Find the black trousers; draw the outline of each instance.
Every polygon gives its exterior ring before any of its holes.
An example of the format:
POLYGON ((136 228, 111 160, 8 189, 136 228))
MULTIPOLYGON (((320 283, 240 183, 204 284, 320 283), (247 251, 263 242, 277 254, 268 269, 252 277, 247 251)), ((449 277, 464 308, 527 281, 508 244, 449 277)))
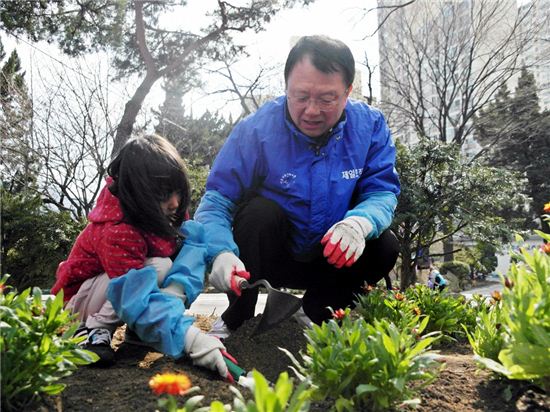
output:
MULTIPOLYGON (((398 254, 398 243, 394 234, 387 229, 380 237, 366 242, 366 246, 362 255, 351 267, 338 269, 328 263, 319 247, 319 256, 308 262, 297 261, 288 250, 288 237, 289 223, 283 211, 277 203, 261 197, 254 197, 239 208, 236 213, 233 224, 233 234, 240 251, 240 258, 251 275, 251 282, 262 278, 268 280, 272 286, 277 288, 284 287, 305 290, 303 298, 303 310, 317 324, 331 318, 330 306, 333 310, 352 306, 356 294, 360 293, 365 283, 373 285, 388 274, 395 264, 398 254)), ((228 294, 230 305, 222 315, 222 319, 230 329, 237 329, 244 321, 253 318, 258 295, 258 288, 242 290, 241 298, 233 294, 228 294)))

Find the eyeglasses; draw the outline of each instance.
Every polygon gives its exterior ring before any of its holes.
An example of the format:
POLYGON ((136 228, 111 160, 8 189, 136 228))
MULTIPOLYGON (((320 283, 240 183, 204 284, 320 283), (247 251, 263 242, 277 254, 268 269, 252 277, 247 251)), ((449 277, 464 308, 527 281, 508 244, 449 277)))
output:
POLYGON ((287 93, 287 100, 296 108, 301 109, 305 108, 309 106, 310 101, 314 102, 320 111, 329 111, 334 109, 338 104, 340 100, 347 93, 347 89, 342 95, 338 96, 334 96, 318 98, 311 98, 306 95, 292 95, 287 93))

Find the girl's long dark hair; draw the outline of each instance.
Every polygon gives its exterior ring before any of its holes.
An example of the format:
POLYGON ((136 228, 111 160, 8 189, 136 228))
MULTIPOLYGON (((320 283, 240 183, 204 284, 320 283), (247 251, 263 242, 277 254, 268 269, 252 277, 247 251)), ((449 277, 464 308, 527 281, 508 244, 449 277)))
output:
POLYGON ((126 222, 146 232, 150 232, 162 237, 177 236, 179 227, 183 221, 190 201, 190 187, 185 166, 175 147, 167 139, 154 134, 133 138, 126 143, 107 168, 108 173, 113 179, 113 183, 109 188, 112 194, 119 199, 126 222), (165 216, 161 208, 160 203, 167 200, 175 192, 179 193, 181 197, 180 206, 172 218, 165 216))

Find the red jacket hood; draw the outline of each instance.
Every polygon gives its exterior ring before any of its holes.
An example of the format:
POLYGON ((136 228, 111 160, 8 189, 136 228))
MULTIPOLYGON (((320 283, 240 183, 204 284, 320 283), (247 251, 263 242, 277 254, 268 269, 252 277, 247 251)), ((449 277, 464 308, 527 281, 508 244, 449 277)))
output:
POLYGON ((118 222, 122 221, 124 214, 123 214, 119 199, 110 192, 109 188, 113 182, 112 176, 106 179, 106 184, 102 190, 97 200, 96 205, 90 213, 89 212, 88 218, 90 222, 98 223, 109 222, 109 221, 118 222))

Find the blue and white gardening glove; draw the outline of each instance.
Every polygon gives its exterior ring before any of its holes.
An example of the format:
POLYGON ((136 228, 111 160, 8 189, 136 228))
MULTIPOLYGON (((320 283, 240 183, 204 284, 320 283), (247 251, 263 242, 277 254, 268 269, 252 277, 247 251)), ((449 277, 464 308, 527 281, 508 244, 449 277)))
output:
POLYGON ((244 263, 234 254, 230 252, 223 252, 216 257, 213 263, 211 272, 209 278, 211 284, 218 290, 222 292, 226 292, 233 291, 238 296, 242 295, 241 294, 240 284, 243 279, 250 280, 250 274, 246 271, 244 263))
POLYGON ((363 253, 365 246, 365 240, 369 233, 372 231, 373 227, 369 220, 365 218, 357 216, 352 216, 338 222, 331 227, 322 239, 321 242, 324 247, 323 253, 329 263, 333 265, 337 268, 348 267, 354 264, 363 253))
POLYGON ((192 360, 194 365, 209 369, 219 373, 224 379, 228 377, 229 372, 221 351, 225 351, 225 347, 219 339, 206 334, 194 326, 190 326, 185 336, 185 352, 192 360))

